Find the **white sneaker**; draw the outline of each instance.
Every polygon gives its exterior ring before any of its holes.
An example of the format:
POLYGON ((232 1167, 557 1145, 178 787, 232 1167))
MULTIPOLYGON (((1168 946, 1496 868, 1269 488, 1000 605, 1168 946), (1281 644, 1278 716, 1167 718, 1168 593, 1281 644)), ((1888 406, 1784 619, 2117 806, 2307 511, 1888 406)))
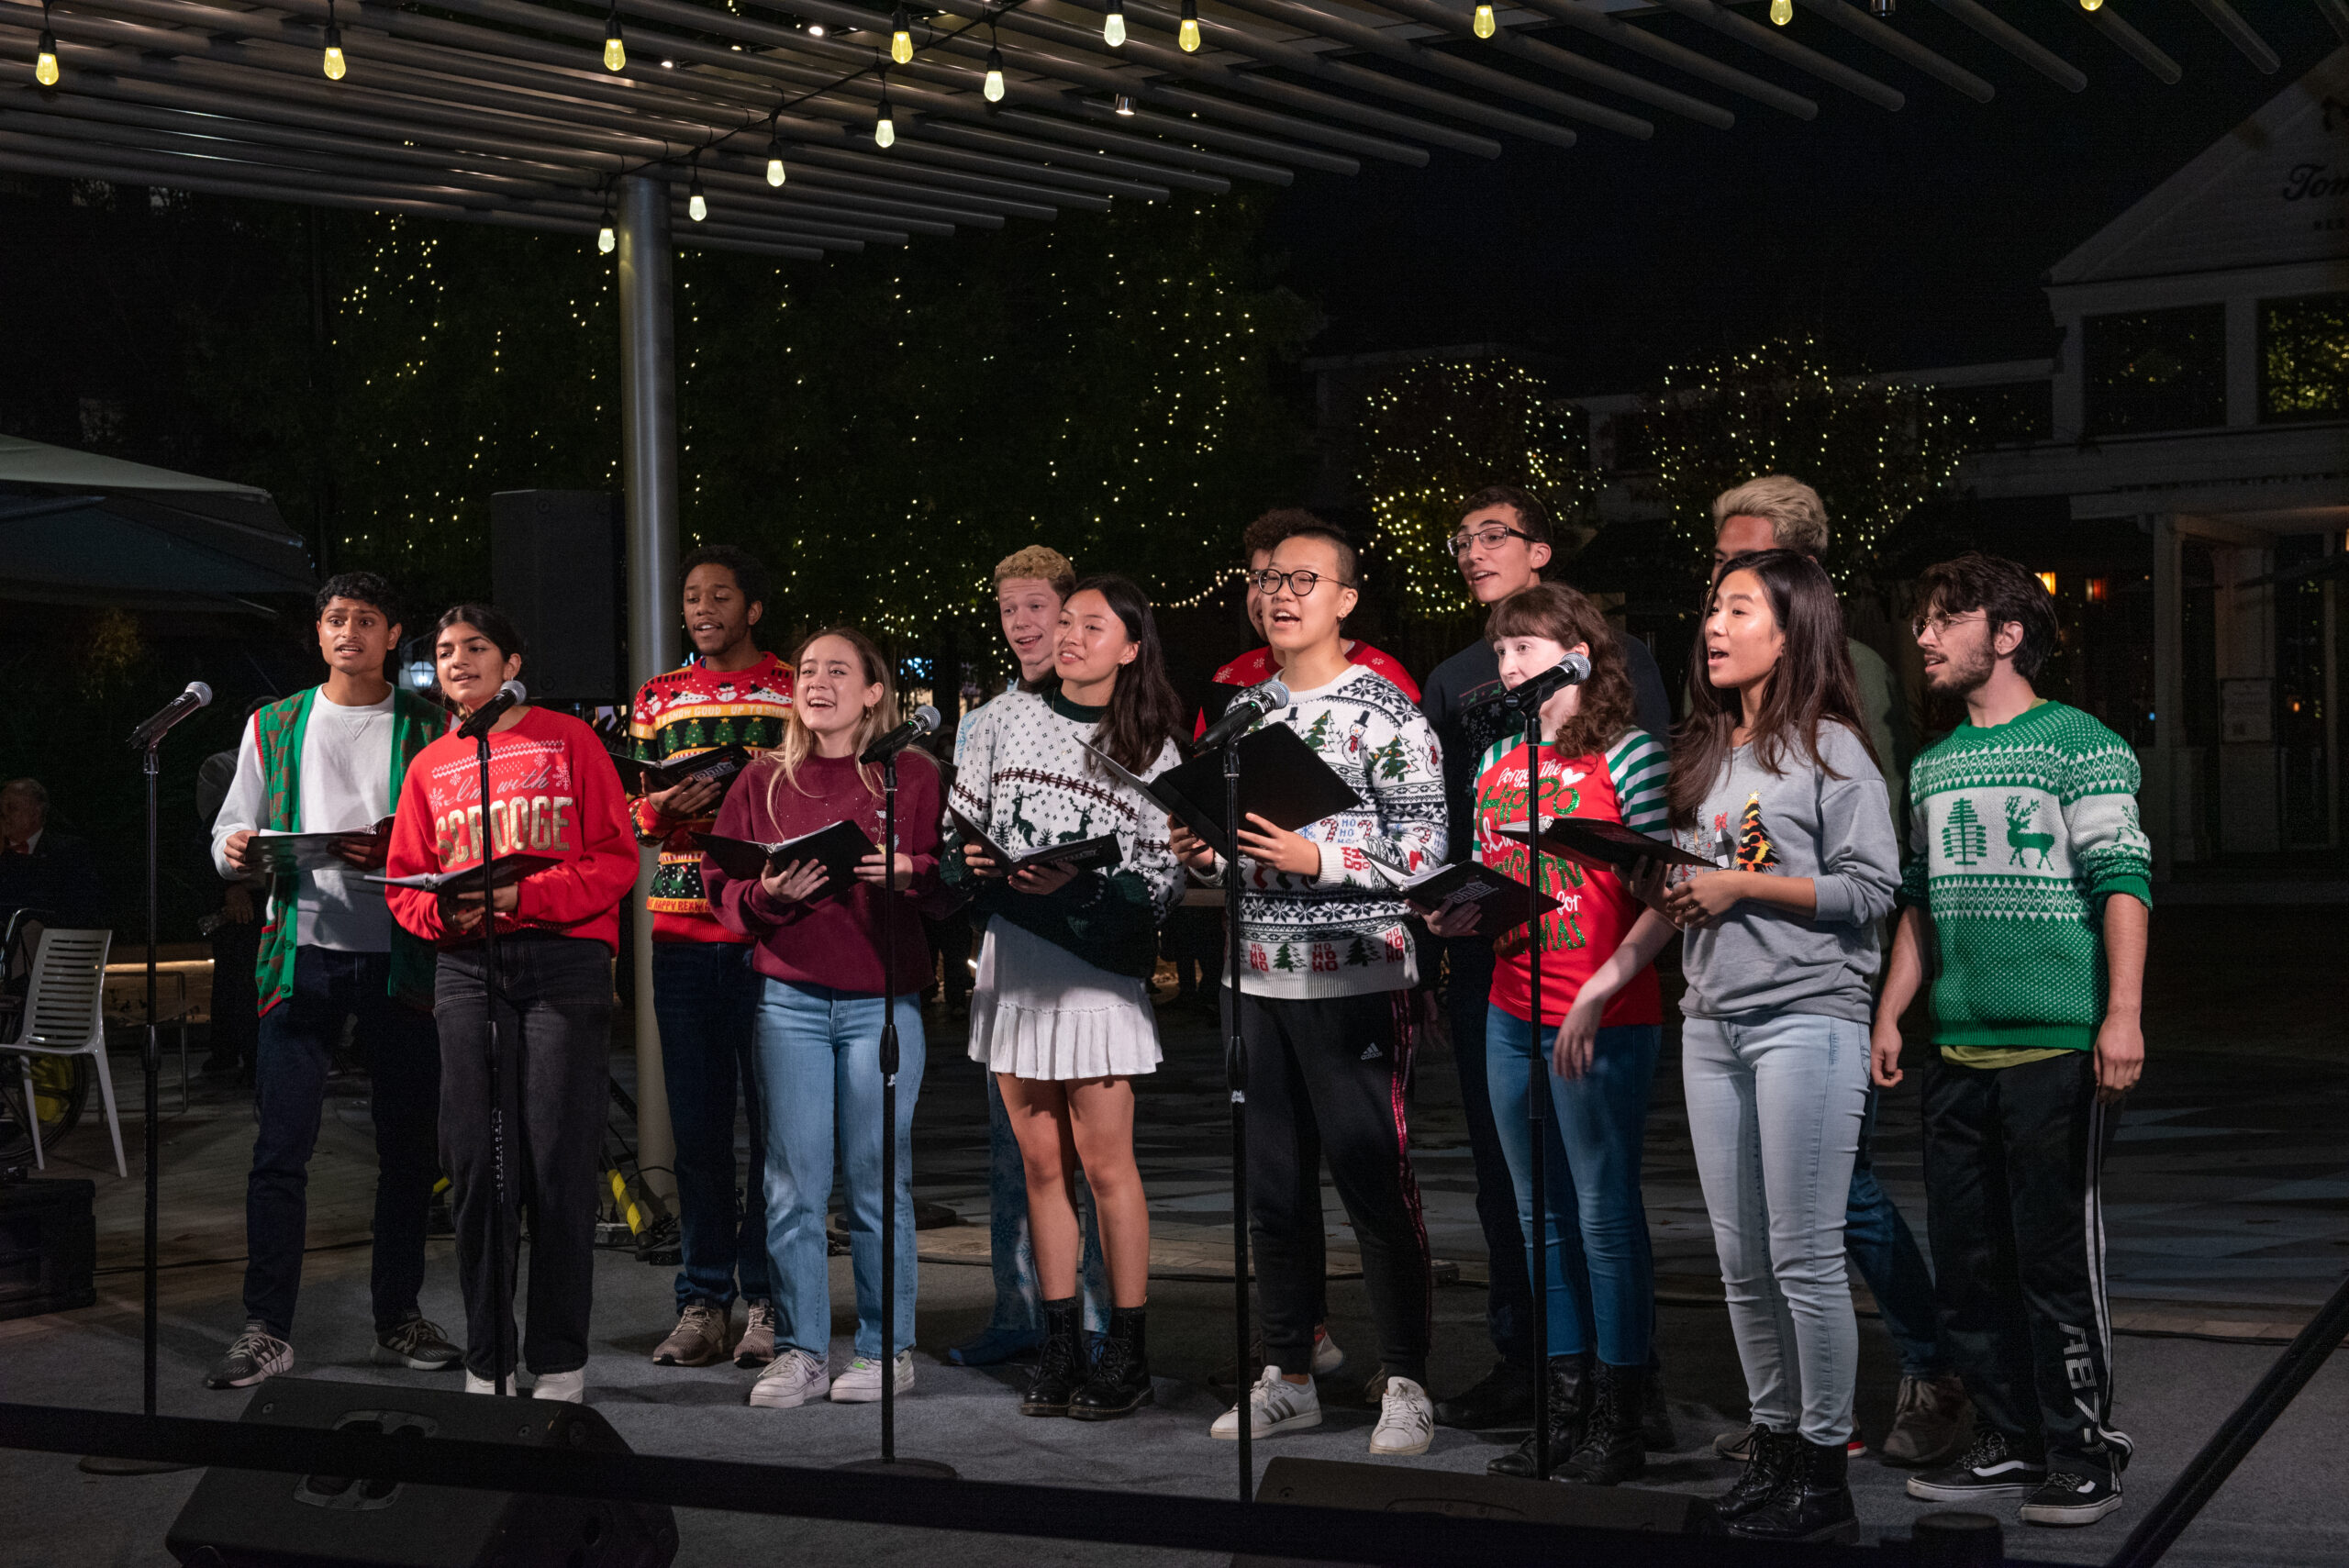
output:
MULTIPOLYGON (((496 1390, 494 1380, 482 1378, 474 1374, 468 1369, 464 1375, 464 1392, 469 1395, 495 1396, 496 1390)), ((513 1390, 514 1385, 509 1377, 507 1385, 509 1392, 513 1390)))
POLYGON ((1311 1374, 1317 1377, 1333 1374, 1344 1365, 1346 1358, 1344 1353, 1324 1329, 1317 1333, 1310 1365, 1311 1374))
POLYGON ((1434 1425, 1434 1412, 1431 1399, 1421 1385, 1407 1377, 1389 1375, 1382 1400, 1380 1416, 1370 1439, 1369 1451, 1375 1457, 1404 1457, 1424 1453, 1431 1445, 1434 1425))
MULTIPOLYGON (((858 1355, 841 1375, 831 1382, 829 1397, 833 1402, 852 1403, 877 1402, 881 1396, 881 1364, 878 1359, 858 1355)), ((900 1351, 896 1358, 895 1392, 901 1396, 913 1388, 915 1377, 911 1351, 900 1351)))
MULTIPOLYGON (((1302 1385, 1287 1383, 1279 1367, 1268 1364, 1250 1391, 1252 1438, 1262 1438, 1279 1432, 1320 1425, 1321 1414, 1316 1386, 1309 1379, 1302 1385)), ((1217 1418, 1209 1434, 1216 1439, 1236 1441, 1240 1434, 1238 1407, 1217 1418)))
POLYGON ((537 1377, 530 1396, 535 1399, 584 1403, 584 1368, 564 1373, 543 1374, 537 1377))
POLYGON ((747 1403, 754 1407, 794 1408, 824 1395, 831 1383, 826 1363, 807 1351, 794 1348, 782 1351, 761 1372, 749 1391, 747 1403))

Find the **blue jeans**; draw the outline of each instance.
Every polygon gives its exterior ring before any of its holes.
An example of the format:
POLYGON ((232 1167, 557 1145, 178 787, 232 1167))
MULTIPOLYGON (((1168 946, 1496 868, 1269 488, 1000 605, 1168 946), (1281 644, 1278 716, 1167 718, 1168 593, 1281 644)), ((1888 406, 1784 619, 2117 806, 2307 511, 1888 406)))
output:
POLYGON ((1496 1126, 1487 1078, 1487 1047, 1485 1036, 1496 959, 1488 937, 1450 939, 1444 945, 1449 972, 1444 1002, 1476 1185, 1475 1210, 1487 1251, 1489 1276, 1486 1318, 1488 1336, 1500 1360, 1520 1367, 1531 1366, 1536 1356, 1529 1269, 1531 1253, 1517 1204, 1512 1202, 1509 1169, 1496 1126))
POLYGON ((1846 1254, 1875 1296, 1882 1321, 1896 1348, 1904 1375, 1930 1380, 1948 1373, 1954 1365, 1941 1340, 1934 1281, 1909 1228, 1874 1173, 1869 1147, 1878 1103, 1878 1091, 1870 1084, 1848 1196, 1845 1239, 1846 1254))
POLYGON ((678 1309, 700 1300, 725 1310, 740 1296, 755 1303, 772 1297, 767 1254, 762 1117, 751 1042, 761 983, 747 943, 661 942, 651 948, 654 1005, 662 1040, 662 1071, 674 1134, 682 1259, 674 1286, 678 1309), (734 1134, 738 1081, 748 1109, 750 1134, 748 1170, 738 1222, 734 1134))
MULTIPOLYGON (((827 1214, 834 1180, 836 1141, 846 1175, 845 1207, 857 1306, 856 1355, 882 1356, 881 1249, 882 1081, 879 1063, 883 999, 765 978, 757 1009, 754 1038, 765 1116, 765 1189, 779 1349, 795 1348, 828 1359, 831 1318, 826 1239, 827 1214)), ((918 994, 907 994, 894 1002, 901 1051, 896 1095, 894 1345, 902 1351, 913 1341, 918 1279, 911 1189, 910 1129, 923 1073, 925 1040, 918 994)))
POLYGON ((424 1272, 428 1208, 440 1169, 436 1123, 440 1095, 440 1050, 433 1015, 395 1001, 386 994, 391 956, 302 946, 296 948, 294 991, 259 1018, 255 1074, 257 1136, 247 1185, 248 1265, 243 1290, 245 1312, 279 1338, 289 1338, 303 1268, 306 1218, 306 1170, 318 1133, 333 1050, 346 1018, 358 1018, 356 1040, 370 1074, 369 1107, 375 1133, 378 1170, 373 1208, 372 1273, 373 1315, 379 1334, 415 1314, 424 1272))
MULTIPOLYGON (((995 1073, 985 1073, 989 1117, 989 1162, 990 1255, 996 1296, 989 1330, 1034 1334, 1041 1330, 1041 1299, 1030 1227, 1024 1164, 995 1073)), ((1081 1233, 1080 1286, 1085 1330, 1097 1333, 1106 1331, 1110 1298, 1089 1185, 1080 1169, 1075 1175, 1076 1211, 1081 1233)))
POLYGON ((1684 1029, 1683 1070, 1690 1131, 1754 1422, 1823 1446, 1848 1440, 1857 1359, 1856 1324, 1849 1295, 1843 1231, 1854 1162, 1865 1111, 1869 1029, 1863 1023, 1817 1015, 1766 1014, 1734 1021, 1690 1018, 1684 1029))
MULTIPOLYGON (((1589 1073, 1571 1082, 1545 1069, 1550 1102, 1544 1160, 1548 1353, 1553 1357, 1595 1350, 1602 1362, 1616 1366, 1647 1366, 1654 1307, 1653 1265, 1640 1181, 1644 1124, 1662 1031, 1659 1025, 1601 1028, 1589 1073)), ((1532 1234, 1529 1097, 1533 1054, 1538 1049, 1545 1063, 1557 1032, 1553 1025, 1536 1032, 1531 1022, 1488 1003, 1485 1029, 1486 1073, 1494 1123, 1508 1162, 1520 1230, 1532 1234)), ((1530 1244, 1523 1250, 1529 1275, 1535 1260, 1530 1244)))

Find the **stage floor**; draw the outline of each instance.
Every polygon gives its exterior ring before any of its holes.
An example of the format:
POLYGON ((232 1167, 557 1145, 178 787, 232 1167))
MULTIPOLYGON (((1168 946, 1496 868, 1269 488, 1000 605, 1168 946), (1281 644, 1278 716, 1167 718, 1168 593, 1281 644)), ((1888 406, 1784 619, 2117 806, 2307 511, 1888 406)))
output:
MULTIPOLYGON (((2304 923, 2266 912, 2189 911, 2160 923, 2149 1028, 2154 1070, 2131 1106, 2109 1177, 2120 1424, 2139 1444, 2124 1510, 2086 1532, 2013 1528, 2009 1551, 2050 1562, 2099 1562, 2251 1385, 2349 1262, 2349 1151, 2341 1144, 2349 1062, 2324 987, 2345 956, 2336 922, 2304 923)), ((955 1021, 932 1009, 929 1077, 916 1123, 917 1194, 977 1223, 925 1234, 916 1389, 900 1407, 901 1451, 949 1460, 967 1476, 1232 1495, 1235 1451, 1205 1435, 1219 1405, 1203 1385, 1229 1357, 1229 1187, 1213 1024, 1197 1008, 1162 1008, 1169 1066, 1145 1084, 1139 1143, 1160 1229, 1152 1329, 1160 1405, 1112 1428, 1020 1418, 1013 1404, 1018 1373, 949 1369, 933 1359, 985 1321, 984 1100, 955 1021)), ((748 1372, 652 1368, 647 1357, 672 1320, 671 1271, 599 1253, 589 1396, 640 1451, 826 1465, 877 1442, 877 1412, 866 1406, 754 1412, 740 1403, 748 1372)), ((191 1112, 164 1120, 161 1408, 233 1418, 250 1396, 204 1391, 197 1378, 238 1326, 249 1097, 200 1084, 191 1112)), ((1660 1326, 1681 1451, 1653 1462, 1646 1485, 1714 1491, 1731 1476, 1708 1443, 1742 1416, 1742 1388, 1720 1307, 1671 1061, 1665 1062, 1651 1127, 1647 1197, 1664 1287, 1660 1326)), ((2170 1555, 2179 1564, 2349 1562, 2349 1361, 2320 1374, 2170 1555)), ((102 1301, 85 1311, 0 1324, 0 1386, 10 1399, 135 1410, 139 1402, 137 1113, 125 1118, 134 1179, 114 1179, 103 1127, 85 1124, 53 1156, 50 1173, 98 1179, 102 1301)), ((366 1245, 372 1166, 362 1078, 338 1078, 312 1173, 312 1249, 295 1340, 298 1374, 395 1383, 431 1380, 367 1365, 366 1245)), ((194 1475, 87 1478, 62 1457, 0 1452, 0 1563, 152 1564, 194 1475)), ((1436 1255, 1457 1263, 1460 1283, 1438 1289, 1437 1391, 1456 1389, 1484 1370, 1482 1255, 1450 1061, 1439 1043, 1422 1054, 1413 1127, 1436 1255)), ((932 1542, 925 1532, 698 1513, 683 1518, 680 1562, 865 1562, 937 1546, 972 1565, 1207 1562, 1193 1554, 980 1537, 932 1542)), ((1353 1402, 1373 1343, 1341 1209, 1330 1195, 1332 1334, 1355 1358, 1323 1385, 1325 1426, 1257 1445, 1257 1453, 1364 1460, 1372 1412, 1353 1402)), ((1876 1151, 1892 1190, 1921 1230, 1913 1092, 1888 1097, 1876 1151)), ((1922 1508, 1901 1492, 1902 1473, 1866 1458, 1851 1472, 1869 1531, 1899 1532, 1922 1508)), ((1862 1433, 1882 1436, 1898 1371, 1880 1325, 1862 1316, 1862 1433)), ((1442 1430, 1423 1466, 1479 1471, 1507 1439, 1442 1430)), ((459 1320, 448 1241, 431 1242, 425 1309, 446 1325, 459 1320)), ((134 1059, 118 1055, 114 1069, 126 1108, 139 1100, 134 1059)), ((846 1260, 833 1260, 836 1329, 848 1328, 846 1260)))

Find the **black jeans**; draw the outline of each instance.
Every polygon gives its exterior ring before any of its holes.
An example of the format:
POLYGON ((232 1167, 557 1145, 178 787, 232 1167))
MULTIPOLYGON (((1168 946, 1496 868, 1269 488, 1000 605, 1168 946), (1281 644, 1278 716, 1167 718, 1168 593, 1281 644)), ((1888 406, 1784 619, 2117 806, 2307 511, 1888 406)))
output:
POLYGON ((357 1046, 367 1066, 378 1160, 372 1267, 373 1315, 379 1334, 414 1315, 423 1274, 428 1208, 439 1169, 434 1139, 441 1068, 433 1017, 387 996, 389 953, 358 953, 305 946, 296 949, 294 992, 259 1018, 255 1077, 257 1132, 247 1195, 248 1262, 243 1292, 246 1314, 280 1339, 290 1337, 303 1265, 306 1219, 306 1168, 317 1138, 332 1058, 345 1018, 357 1017, 357 1046))
POLYGON ((2096 1101, 2094 1053, 2071 1051, 2057 1058, 1996 1070, 1968 1068, 1936 1059, 1928 1069, 1923 1097, 1924 1171, 1943 1336, 1983 1422, 2031 1454, 2044 1451, 2051 1460, 2126 1464, 2132 1444, 2110 1426, 2112 1389, 2110 1326, 2106 1304, 2100 1171, 2118 1114, 2096 1101))
POLYGON ((1256 1253, 1267 1361, 1289 1373, 1308 1370, 1324 1293, 1318 1166, 1323 1154, 1359 1243, 1365 1284, 1386 1370, 1424 1385, 1432 1319, 1431 1270, 1418 1188, 1409 1161, 1404 1095, 1408 1073, 1408 991, 1321 999, 1241 997, 1241 1025, 1247 1055, 1246 1121, 1250 1231, 1256 1253))
POLYGON ((1536 1357, 1536 1340, 1524 1233, 1516 1205, 1514 1185, 1494 1118, 1488 1080, 1486 1046, 1487 1007, 1496 962, 1489 937, 1448 940, 1444 948, 1448 968, 1445 1006, 1476 1184, 1476 1213, 1486 1240, 1488 1261, 1487 1332, 1497 1354, 1507 1362, 1530 1368, 1536 1357))
POLYGON ((607 1094, 612 999, 611 949, 593 940, 529 931, 502 938, 497 1051, 503 1139, 495 1136, 488 1076, 489 1020, 484 951, 478 946, 440 954, 436 995, 442 1051, 441 1128, 444 1159, 452 1179, 460 1281, 466 1307, 467 1369, 486 1380, 517 1365, 512 1293, 522 1212, 529 1214, 531 1250, 523 1363, 540 1375, 578 1370, 587 1361, 598 1166, 607 1094), (495 1289, 490 1263, 501 1151, 505 1182, 503 1291, 495 1289))
POLYGON ((662 1040, 662 1067, 674 1140, 682 1260, 674 1288, 679 1311, 696 1300, 728 1309, 738 1296, 756 1303, 772 1301, 763 1173, 764 1133, 751 1040, 762 978, 752 969, 749 943, 661 942, 652 947, 654 1002, 662 1040), (748 1110, 750 1134, 747 1181, 739 1199, 736 1184, 735 1124, 738 1087, 748 1110))

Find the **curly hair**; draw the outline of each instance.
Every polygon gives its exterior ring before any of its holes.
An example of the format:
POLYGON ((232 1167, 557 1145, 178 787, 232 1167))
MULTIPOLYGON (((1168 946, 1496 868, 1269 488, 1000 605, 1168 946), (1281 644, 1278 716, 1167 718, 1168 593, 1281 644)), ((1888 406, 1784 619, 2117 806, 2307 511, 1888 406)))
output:
POLYGON ((1497 601, 1488 616, 1484 636, 1496 645, 1505 639, 1532 637, 1556 641, 1564 650, 1586 645, 1592 673, 1582 685, 1578 706, 1551 744, 1557 755, 1570 757, 1600 754, 1635 723, 1635 696, 1628 667, 1616 635, 1598 606, 1581 592, 1564 584, 1543 583, 1497 601))
POLYGON ((993 583, 999 589, 1004 582, 1019 579, 1042 580, 1051 586, 1058 597, 1063 601, 1074 591, 1076 577, 1073 564, 1063 553, 1045 546, 1032 545, 1016 551, 997 563, 993 573, 993 583))

